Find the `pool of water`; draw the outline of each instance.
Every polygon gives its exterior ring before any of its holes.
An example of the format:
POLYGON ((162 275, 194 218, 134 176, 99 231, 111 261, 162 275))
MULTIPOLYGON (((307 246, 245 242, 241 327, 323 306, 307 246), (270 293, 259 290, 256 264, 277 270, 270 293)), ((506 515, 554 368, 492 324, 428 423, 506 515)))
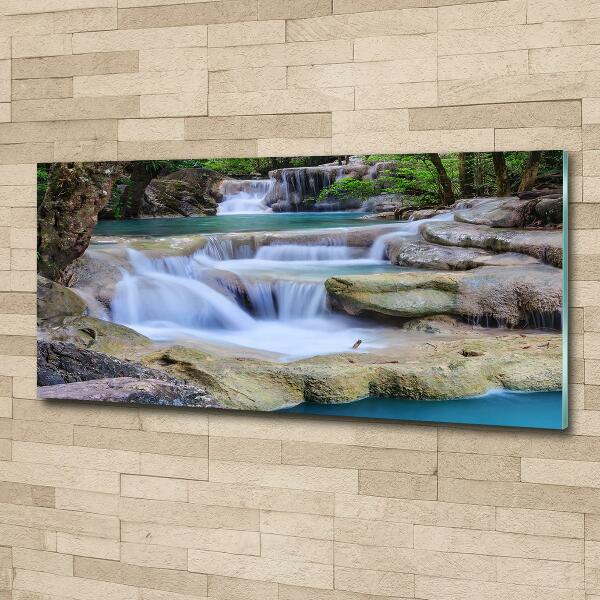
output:
POLYGON ((516 392, 504 390, 495 390, 481 396, 442 401, 418 401, 407 399, 398 399, 371 397, 344 404, 320 404, 306 402, 295 406, 282 409, 278 412, 379 419, 464 424, 479 424, 531 428, 563 429, 562 414, 562 392, 516 392))
POLYGON ((363 219, 365 212, 350 212, 278 213, 238 214, 201 217, 186 217, 127 220, 117 221, 100 221, 94 231, 94 235, 127 236, 166 236, 192 234, 205 234, 262 231, 277 231, 356 226, 369 226, 386 224, 386 221, 363 219))

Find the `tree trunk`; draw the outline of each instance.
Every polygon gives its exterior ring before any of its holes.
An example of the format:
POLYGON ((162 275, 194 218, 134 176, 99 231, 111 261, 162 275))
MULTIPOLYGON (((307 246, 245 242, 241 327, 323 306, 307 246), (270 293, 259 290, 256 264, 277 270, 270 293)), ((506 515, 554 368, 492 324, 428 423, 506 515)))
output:
POLYGON ((474 178, 472 157, 465 153, 458 153, 459 169, 459 184, 461 197, 466 198, 475 196, 474 183, 474 178))
POLYGON ((442 197, 443 204, 446 205, 452 204, 455 200, 451 179, 449 177, 438 153, 430 153, 428 156, 436 169, 442 197))
POLYGON ((496 192, 497 196, 509 196, 511 193, 511 189, 508 177, 508 171, 504 154, 503 152, 492 152, 492 157, 496 180, 496 192))
POLYGON ((518 188, 518 192, 522 192, 532 188, 534 186, 537 176, 542 154, 542 151, 533 151, 529 153, 528 160, 518 188))
POLYGON ((63 284, 68 282, 68 268, 74 260, 81 256, 87 248, 100 211, 107 205, 110 200, 114 185, 124 172, 125 163, 98 162, 100 163, 57 163, 52 165, 48 178, 48 186, 44 197, 38 208, 38 270, 41 275, 63 284))

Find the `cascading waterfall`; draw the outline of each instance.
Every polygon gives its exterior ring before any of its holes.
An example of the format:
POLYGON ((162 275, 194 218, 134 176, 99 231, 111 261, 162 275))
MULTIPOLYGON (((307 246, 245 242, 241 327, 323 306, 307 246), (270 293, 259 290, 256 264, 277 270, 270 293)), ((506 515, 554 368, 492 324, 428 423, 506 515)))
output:
POLYGON ((269 212, 270 208, 265 204, 265 200, 273 186, 273 182, 270 178, 269 180, 227 180, 223 182, 222 192, 223 198, 217 209, 217 214, 252 214, 264 212, 269 212))

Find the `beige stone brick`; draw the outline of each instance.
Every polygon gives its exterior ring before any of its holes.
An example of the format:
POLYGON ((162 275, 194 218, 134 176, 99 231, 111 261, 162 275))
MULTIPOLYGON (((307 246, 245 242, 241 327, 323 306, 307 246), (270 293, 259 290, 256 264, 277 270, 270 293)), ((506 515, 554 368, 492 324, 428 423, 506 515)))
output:
MULTIPOLYGON (((134 118, 139 116, 139 98, 133 96, 117 97, 112 97, 49 99, 14 101, 12 105, 13 121, 47 121, 52 119, 61 121, 68 120, 89 119, 134 118)), ((45 160, 37 149, 38 160, 45 160)))
POLYGON ((582 514, 563 512, 497 507, 496 512, 496 529, 500 531, 527 534, 534 534, 538 535, 577 538, 582 538, 584 531, 584 519, 582 514))
POLYGON ((400 594, 405 597, 414 597, 414 576, 405 574, 359 569, 348 569, 336 566, 335 571, 335 575, 336 589, 343 590, 365 594, 372 594, 376 596, 387 596, 400 594))
MULTIPOLYGON (((27 331, 30 335, 33 331, 33 324, 32 315, 7 314, 0 314, 0 335, 12 336, 21 334, 27 331)), ((14 269, 19 266, 13 261, 10 268, 14 269)), ((15 361, 16 363, 27 364, 27 361, 15 361)))
POLYGON ((359 493, 370 496, 379 496, 399 498, 412 498, 416 500, 435 500, 437 496, 437 482, 435 477, 430 475, 418 475, 403 473, 390 473, 386 471, 361 471, 359 481, 359 493))
POLYGON ((0 36, 4 37, 15 36, 22 36, 43 35, 53 31, 53 19, 52 14, 47 13, 32 15, 0 15, 0 36))
POLYGON ((281 487, 291 489, 302 489, 312 491, 334 491, 356 493, 358 486, 358 471, 350 469, 340 469, 284 465, 269 465, 224 461, 210 460, 209 480, 220 483, 235 483, 243 485, 256 485, 268 487, 281 487))
POLYGON ((195 115, 206 115, 208 111, 207 106, 207 94, 185 93, 179 94, 158 94, 142 95, 140 98, 140 116, 145 118, 162 117, 187 117, 195 115))
MULTIPOLYGON (((274 583, 252 581, 245 579, 234 578, 215 576, 208 576, 208 592, 209 598, 214 598, 217 600, 279 600, 280 593, 278 584, 274 583)), ((315 593, 314 589, 310 590, 315 593)))
POLYGON ((382 35, 395 35, 422 34, 437 31, 437 15, 435 10, 429 9, 407 9, 401 10, 370 12, 358 14, 337 15, 287 21, 287 41, 311 41, 344 38, 348 39, 357 38, 374 37, 382 35))
POLYGON ((81 54, 19 59, 12 59, 12 79, 52 78, 56 77, 61 78, 88 75, 97 75, 115 73, 134 73, 138 71, 138 51, 120 51, 81 54))
POLYGON ((339 134, 343 133, 348 134, 369 134, 375 131, 388 132, 392 131, 397 132, 403 132, 408 130, 409 114, 409 110, 405 109, 391 109, 387 110, 366 110, 344 111, 336 111, 332 113, 332 130, 333 134, 339 134))
POLYGON ((98 582, 107 582, 119 585, 124 585, 131 589, 138 587, 160 590, 199 597, 206 597, 207 587, 207 576, 199 573, 185 573, 176 570, 142 567, 114 561, 94 559, 75 556, 74 565, 75 576, 93 580, 101 590, 102 584, 98 582))
POLYGON ((256 142, 252 140, 232 140, 228 142, 214 140, 197 142, 193 141, 138 142, 119 142, 119 160, 159 160, 189 158, 213 158, 217 155, 221 157, 243 157, 256 155, 256 142))
POLYGON ((332 4, 330 0, 258 0, 258 19, 285 19, 308 18, 317 16, 330 15, 332 11, 332 4))
POLYGON ((211 93, 223 93, 256 91, 278 89, 285 89, 287 85, 286 82, 286 67, 263 67, 265 68, 245 69, 241 69, 211 72, 209 76, 209 87, 211 93))
POLYGON ((166 118, 164 119, 138 119, 120 120, 118 124, 118 141, 182 140, 184 139, 184 119, 166 118))
POLYGON ((143 476, 123 475, 121 478, 121 495, 124 497, 187 502, 188 498, 188 485, 187 480, 179 479, 143 476))
POLYGON ((36 164, 24 164, 20 165, 14 164, 9 165, 0 165, 0 181, 2 181, 2 186, 9 185, 30 185, 35 182, 36 176, 36 164))
POLYGON ((57 509, 83 512, 87 511, 99 514, 110 515, 115 515, 119 514, 119 496, 116 494, 111 494, 100 492, 92 492, 84 490, 63 488, 56 488, 55 494, 56 496, 55 504, 57 509))
POLYGON ((417 35, 401 35, 395 36, 382 33, 382 37, 369 37, 356 39, 354 43, 354 60, 359 62, 382 61, 387 61, 396 56, 402 57, 406 60, 413 58, 428 58, 432 61, 435 61, 437 56, 437 38, 436 34, 417 35))
POLYGON ((89 9, 55 12, 52 16, 52 28, 55 33, 71 33, 85 31, 108 30, 117 28, 117 12, 116 8, 93 8, 89 9))
POLYGON ((12 525, 6 525, 0 522, 0 534, 2 537, 3 543, 9 546, 15 546, 23 548, 29 548, 42 550, 46 548, 44 532, 38 529, 24 527, 12 525))
POLYGON ((438 60, 438 80, 477 80, 495 77, 499 78, 528 73, 529 60, 527 50, 511 51, 468 55, 440 56, 438 60))
POLYGON ((207 73, 203 70, 181 70, 183 71, 160 72, 147 72, 135 74, 126 73, 73 77, 73 97, 114 97, 119 96, 188 93, 205 94, 207 90, 207 73))
POLYGON ((565 127, 561 128, 555 127, 541 127, 533 128, 509 129, 496 129, 496 150, 529 150, 555 148, 569 150, 581 150, 581 132, 580 128, 565 127))
POLYGON ((443 6, 438 9, 438 21, 440 30, 473 29, 478 29, 482 27, 501 27, 526 23, 527 3, 523 0, 503 0, 495 2, 485 2, 470 4, 460 4, 449 6, 443 6))
POLYGON ((190 502, 206 506, 215 505, 248 509, 256 509, 280 511, 292 511, 309 514, 333 515, 333 493, 301 490, 287 490, 283 488, 271 488, 251 485, 225 484, 210 482, 190 482, 190 502))
POLYGON ((211 117, 189 118, 185 120, 185 139, 241 139, 272 138, 283 133, 290 139, 323 137, 331 135, 331 115, 323 113, 318 114, 304 114, 227 117, 211 117))
POLYGON ((262 510, 260 514, 260 529, 262 533, 276 534, 325 540, 333 540, 333 518, 326 515, 310 515, 279 511, 268 511, 262 510))
POLYGON ((282 450, 283 463, 288 464, 357 469, 368 469, 432 475, 437 471, 437 457, 435 453, 386 448, 373 448, 336 444, 322 443, 288 442, 284 440, 282 450))
POLYGON ((238 531, 227 529, 217 529, 148 523, 122 522, 121 535, 122 540, 136 545, 143 544, 150 544, 166 547, 194 549, 236 554, 261 555, 261 543, 260 534, 255 531, 238 531))
POLYGON ((392 523, 388 521, 378 521, 361 519, 339 518, 335 518, 335 530, 334 535, 336 541, 370 546, 413 547, 413 525, 408 523, 392 523))
POLYGON ((118 152, 118 146, 116 141, 112 142, 102 142, 94 140, 86 141, 65 141, 55 142, 54 149, 54 160, 58 162, 103 160, 104 161, 113 161, 117 160, 118 152))
POLYGON ((250 462, 276 464, 281 464, 281 442, 277 440, 243 439, 244 438, 230 438, 211 436, 209 442, 209 454, 212 460, 229 460, 243 462, 250 462))
MULTIPOLYGON (((97 120, 69 121, 64 122, 56 121, 43 121, 28 123, 10 123, 0 125, 0 136, 8 143, 18 143, 31 142, 35 143, 46 142, 97 140, 107 141, 117 139, 117 121, 112 119, 97 120)), ((17 205, 25 205, 22 199, 23 196, 35 207, 36 201, 35 185, 30 185, 16 190, 13 196, 19 199, 17 205)), ((0 194, 3 194, 4 186, 1 187, 0 194)), ((13 192, 7 189, 7 193, 13 192)))
POLYGON ((253 68, 298 65, 330 64, 342 61, 347 62, 353 60, 353 45, 351 40, 327 40, 329 41, 276 44, 253 45, 249 47, 208 48, 208 67, 210 71, 233 69, 253 68))
POLYGON ((582 118, 584 124, 600 124, 600 98, 584 98, 582 101, 582 118))
POLYGON ((7 397, 0 399, 0 419, 12 419, 12 398, 7 397))
POLYGON ((485 455, 469 454, 439 453, 439 473, 440 477, 445 477, 460 478, 481 480, 520 481, 520 459, 516 457, 500 457, 485 455))
POLYGON ((189 571, 202 571, 210 575, 218 575, 230 577, 240 577, 253 580, 268 581, 287 584, 329 589, 333 589, 333 566, 299 561, 288 561, 250 556, 234 555, 196 550, 189 550, 189 571))
POLYGON ((64 554, 28 549, 18 548, 14 548, 12 556, 13 563, 13 567, 17 569, 28 569, 32 571, 38 571, 52 573, 58 575, 69 576, 73 576, 73 558, 64 554))
POLYGON ((165 477, 172 477, 184 479, 202 480, 208 478, 208 460, 204 458, 192 457, 170 456, 165 456, 160 454, 142 453, 140 456, 140 474, 147 475, 165 477))
MULTIPOLYGON (((0 164, 4 164, 32 162, 52 162, 53 158, 53 144, 9 144, 0 146, 0 164)), ((16 120, 17 105, 23 102, 38 102, 36 101, 17 101, 12 103, 12 109, 13 120, 16 120)))
POLYGON ((11 118, 11 107, 10 103, 6 102, 4 103, 0 103, 0 123, 3 123, 10 122, 11 118))
POLYGON ((588 0, 581 1, 571 0, 562 1, 558 0, 528 0, 527 21, 530 23, 562 20, 567 21, 600 17, 600 11, 595 3, 588 0))
POLYGON ((583 71, 596 71, 600 69, 596 64, 600 58, 600 53, 597 46, 570 46, 568 47, 533 49, 529 51, 529 72, 536 73, 576 72, 583 71))
POLYGON ((119 27, 123 29, 133 29, 170 26, 184 26, 214 23, 226 23, 238 21, 248 21, 257 18, 257 11, 256 2, 250 0, 217 1, 209 2, 203 1, 190 3, 180 0, 165 6, 155 6, 155 4, 163 4, 163 2, 147 2, 150 6, 144 6, 119 9, 119 27))
POLYGON ((548 459, 527 458, 522 460, 522 480, 533 483, 542 483, 558 485, 581 486, 596 488, 600 486, 600 473, 598 465, 594 462, 586 461, 553 460, 548 459))
MULTIPOLYGON (((20 207, 35 206, 37 200, 35 194, 35 187, 28 185, 13 186, 7 185, 0 186, 0 206, 5 207, 20 207)), ((1 126, 0 131, 2 131, 1 126)))
POLYGON ((120 542, 96 537, 58 533, 57 538, 57 550, 58 552, 72 555, 113 560, 120 560, 120 542))
POLYGON ((117 6, 117 0, 45 0, 43 6, 36 0, 5 0, 3 4, 3 14, 9 15, 24 14, 32 14, 42 12, 56 12, 103 7, 113 7, 117 6))
POLYGON ((12 86, 12 99, 17 100, 43 98, 61 98, 72 97, 72 78, 52 78, 50 79, 30 79, 16 80, 12 86))
POLYGON ((554 561, 499 557, 497 562, 498 574, 498 581, 503 582, 522 585, 546 586, 558 588, 584 589, 584 570, 582 564, 562 561, 554 561))
POLYGON ((195 26, 169 27, 132 30, 119 29, 121 30, 77 33, 73 35, 73 53, 78 54, 102 52, 121 52, 129 50, 142 50, 168 48, 166 49, 203 46, 207 45, 207 27, 202 25, 195 26))
POLYGON ((146 543, 140 544, 126 543, 121 543, 121 561, 125 563, 146 567, 180 570, 187 571, 187 551, 183 548, 168 547, 146 543))
POLYGON ((12 58, 18 58, 39 57, 63 55, 72 53, 72 38, 71 34, 51 34, 53 35, 25 36, 14 36, 12 42, 12 58))
POLYGON ((261 534, 260 551, 261 556, 265 558, 290 561, 305 561, 310 563, 329 564, 333 564, 333 541, 308 539, 298 537, 267 534, 261 534))
POLYGON ((356 87, 355 98, 355 105, 356 109, 374 109, 397 108, 407 108, 419 106, 431 106, 437 104, 437 84, 434 82, 419 82, 415 83, 411 83, 387 84, 376 87, 356 87))
POLYGON ((185 48, 141 49, 139 53, 139 72, 156 71, 164 72, 172 70, 174 65, 185 65, 186 69, 195 70, 203 70, 207 68, 207 49, 202 47, 189 47, 185 48))
POLYGON ((238 23, 216 24, 208 26, 208 47, 217 47, 240 46, 262 44, 274 44, 286 42, 286 22, 282 20, 271 20, 269 21, 250 21, 238 23))
POLYGON ((261 139, 257 140, 257 154, 261 156, 278 156, 301 155, 314 155, 319 156, 331 154, 331 138, 275 138, 273 139, 261 139))

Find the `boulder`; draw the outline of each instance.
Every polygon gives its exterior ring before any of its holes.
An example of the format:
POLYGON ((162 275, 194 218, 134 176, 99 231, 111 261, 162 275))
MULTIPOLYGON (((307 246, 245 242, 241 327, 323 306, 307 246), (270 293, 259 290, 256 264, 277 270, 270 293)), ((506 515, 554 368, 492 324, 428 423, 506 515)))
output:
POLYGON ((439 245, 486 249, 498 252, 514 252, 526 254, 557 267, 562 267, 563 251, 563 234, 561 230, 520 230, 492 228, 488 226, 454 222, 434 222, 424 223, 419 230, 425 240, 439 245))
POLYGON ((352 315, 377 314, 405 318, 415 318, 443 314, 477 320, 490 318, 508 326, 516 326, 527 321, 532 314, 545 315, 549 318, 562 309, 562 271, 553 267, 541 264, 522 267, 480 267, 469 271, 439 272, 413 272, 385 273, 329 278, 325 284, 332 307, 352 315))
POLYGON ((429 219, 435 216, 448 213, 450 211, 446 209, 419 209, 410 212, 408 216, 410 221, 416 221, 420 220, 429 219))
POLYGON ((373 213, 384 213, 393 212, 402 206, 404 198, 402 194, 380 194, 380 195, 369 197, 364 204, 364 210, 373 213))
POLYGON ((86 302, 74 291, 60 284, 39 275, 37 277, 37 308, 38 320, 51 319, 72 316, 81 316, 86 314, 87 310, 86 302))
POLYGON ((215 215, 217 210, 217 204, 221 199, 220 187, 224 177, 216 172, 201 168, 189 168, 176 171, 165 176, 153 179, 146 188, 140 216, 150 217, 181 216, 198 216, 215 215))

